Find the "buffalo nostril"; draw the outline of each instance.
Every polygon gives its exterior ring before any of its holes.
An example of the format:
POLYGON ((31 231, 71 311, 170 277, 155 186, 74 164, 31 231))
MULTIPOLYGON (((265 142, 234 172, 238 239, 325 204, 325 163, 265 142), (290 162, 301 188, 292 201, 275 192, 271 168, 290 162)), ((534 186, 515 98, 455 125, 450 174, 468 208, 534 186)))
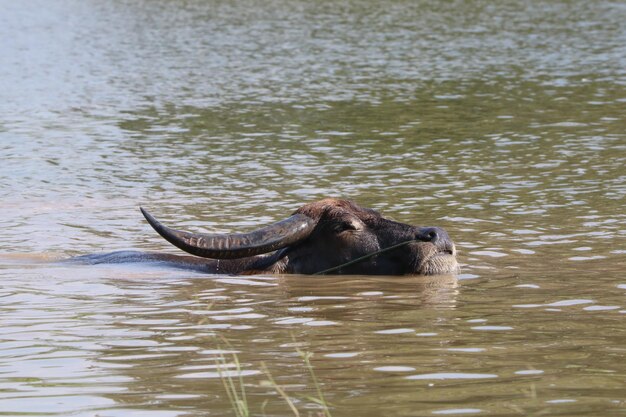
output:
POLYGON ((433 227, 428 227, 426 228, 421 228, 418 232, 416 238, 419 240, 426 242, 434 242, 438 241, 441 237, 440 233, 438 232, 437 228, 433 227))

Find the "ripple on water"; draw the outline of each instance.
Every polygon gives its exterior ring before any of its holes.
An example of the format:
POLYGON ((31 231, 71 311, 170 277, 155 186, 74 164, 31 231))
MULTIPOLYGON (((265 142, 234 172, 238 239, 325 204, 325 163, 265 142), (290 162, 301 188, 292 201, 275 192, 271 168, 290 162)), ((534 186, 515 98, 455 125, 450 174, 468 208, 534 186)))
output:
POLYGON ((351 358, 356 356, 360 354, 359 352, 339 352, 337 353, 329 353, 324 355, 325 357, 332 358, 351 358))
POLYGON ((448 409, 436 410, 432 411, 432 414, 441 415, 446 415, 467 414, 474 414, 483 412, 483 410, 482 409, 472 408, 458 408, 456 409, 448 409))
POLYGON ((191 399, 200 398, 203 396, 199 394, 158 394, 160 395, 155 395, 155 398, 159 399, 170 400, 174 400, 191 399))
POLYGON ((501 252, 490 250, 482 250, 480 251, 471 251, 470 254, 475 255, 481 256, 485 256, 497 258, 507 256, 507 254, 501 252))
POLYGON ((555 399, 553 400, 549 400, 545 401, 546 403, 551 404, 571 403, 573 403, 577 401, 574 399, 555 399))
POLYGON ((586 299, 573 299, 571 300, 564 300, 551 303, 547 304, 544 304, 544 306, 556 307, 571 306, 585 304, 589 304, 594 302, 594 300, 586 299))
POLYGON ((511 249, 511 251, 522 254, 527 255, 531 255, 536 253, 537 252, 532 250, 526 249, 521 249, 517 248, 515 249, 511 249))
POLYGON ((237 377, 242 377, 261 374, 261 371, 257 370, 227 370, 215 372, 204 372, 190 373, 178 375, 177 374, 176 378, 185 379, 217 379, 237 377))
POLYGON ((302 323, 306 326, 318 327, 325 326, 335 326, 339 325, 339 323, 334 321, 326 320, 315 320, 311 321, 308 321, 304 323, 302 323))
POLYGON ((576 261, 585 261, 602 259, 606 259, 606 256, 600 255, 595 255, 591 256, 576 256, 568 258, 569 260, 576 261))
POLYGON ((287 317, 285 318, 281 318, 274 321, 274 324, 283 325, 297 324, 301 324, 309 322, 316 320, 312 318, 300 317, 287 317))
POLYGON ((352 297, 340 296, 302 296, 297 299, 298 301, 303 302, 319 301, 328 300, 350 300, 351 298, 352 297))
POLYGON ((162 346, 162 344, 156 341, 143 339, 127 339, 123 340, 119 340, 102 342, 103 345, 114 347, 147 347, 162 346))
POLYGON ((66 415, 73 414, 79 409, 93 409, 113 407, 117 404, 115 400, 93 395, 68 395, 64 396, 38 396, 35 401, 30 397, 2 399, 2 409, 6 412, 13 412, 16 414, 21 414, 20 410, 29 410, 29 414, 51 414, 66 415))
POLYGON ((216 282, 232 285, 253 286, 263 286, 261 287, 270 286, 274 286, 279 285, 273 282, 267 282, 267 280, 264 280, 260 277, 257 279, 230 278, 222 278, 216 279, 216 282))
POLYGON ((380 366, 382 367, 378 367, 372 368, 376 371, 385 372, 408 372, 415 371, 415 368, 407 366, 380 366))
POLYGON ((242 313, 244 314, 224 315, 219 315, 211 316, 212 319, 218 321, 224 321, 245 320, 250 320, 261 319, 267 317, 265 314, 255 313, 242 313))
POLYGON ((477 373, 456 373, 434 373, 414 375, 408 376, 404 379, 415 380, 442 380, 465 379, 483 379, 496 378, 499 376, 495 374, 477 373))
POLYGON ((412 333, 416 331, 414 329, 406 328, 397 328, 395 329, 389 329, 376 331, 373 333, 380 334, 399 334, 412 333))
POLYGON ((315 307, 303 306, 298 306, 296 307, 291 307, 287 308, 288 311, 295 312, 310 312, 315 310, 315 307))
POLYGON ((206 355, 221 357, 221 356, 237 354, 242 353, 238 350, 230 349, 207 349, 200 351, 199 354, 206 355))
POLYGON ((542 370, 521 370, 513 372, 517 375, 539 375, 544 373, 544 371, 542 370))
POLYGON ((485 348, 446 348, 445 350, 453 352, 462 352, 475 353, 487 351, 486 350, 485 348))
POLYGON ((474 330, 493 331, 500 331, 511 330, 514 328, 510 326, 474 326, 470 328, 474 330))
POLYGON ((468 273, 464 273, 457 275, 457 277, 460 280, 466 280, 478 278, 481 276, 479 275, 468 273))
POLYGON ((607 311, 616 310, 621 308, 621 306, 609 306, 599 305, 596 305, 592 306, 584 307, 583 310, 588 311, 607 311))

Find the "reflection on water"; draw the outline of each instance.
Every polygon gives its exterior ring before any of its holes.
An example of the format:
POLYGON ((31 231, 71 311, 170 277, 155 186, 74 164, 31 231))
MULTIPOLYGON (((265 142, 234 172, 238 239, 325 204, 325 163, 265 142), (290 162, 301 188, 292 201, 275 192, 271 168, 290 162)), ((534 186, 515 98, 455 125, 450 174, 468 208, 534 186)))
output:
POLYGON ((287 404, 268 381, 267 369, 304 415, 315 413, 317 391, 298 351, 312 352, 314 372, 334 415, 520 415, 609 415, 624 412, 625 314, 626 158, 624 69, 626 65, 626 9, 617 2, 385 2, 371 3, 288 2, 74 2, 62 1, 4 4, 0 20, 0 283, 0 414, 128 416, 233 415, 221 380, 242 375, 252 415, 291 415, 287 404), (218 231, 245 230, 283 218, 302 204, 326 196, 348 197, 405 223, 445 226, 457 244, 463 272, 458 277, 208 276, 145 265, 58 266, 50 262, 73 255, 124 249, 173 250, 140 219, 138 204, 157 209, 164 222, 186 229, 218 231))

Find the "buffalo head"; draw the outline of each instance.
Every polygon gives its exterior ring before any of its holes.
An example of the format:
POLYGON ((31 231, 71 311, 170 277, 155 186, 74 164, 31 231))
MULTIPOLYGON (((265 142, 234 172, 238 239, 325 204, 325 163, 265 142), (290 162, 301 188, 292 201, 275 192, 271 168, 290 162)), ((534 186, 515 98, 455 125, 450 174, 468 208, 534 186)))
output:
MULTIPOLYGON (((374 210, 362 208, 349 200, 325 199, 301 207, 289 218, 252 232, 240 234, 200 234, 177 231, 164 226, 142 208, 142 212, 150 224, 158 233, 172 244, 189 253, 200 257, 221 260, 224 272, 239 273, 254 273, 258 272, 312 274, 335 267, 404 242, 408 243, 332 272, 338 274, 393 275, 414 274, 429 275, 453 273, 458 271, 455 246, 445 230, 437 227, 418 227, 386 219, 374 210)), ((216 273, 215 264, 208 262, 207 267, 216 273)))

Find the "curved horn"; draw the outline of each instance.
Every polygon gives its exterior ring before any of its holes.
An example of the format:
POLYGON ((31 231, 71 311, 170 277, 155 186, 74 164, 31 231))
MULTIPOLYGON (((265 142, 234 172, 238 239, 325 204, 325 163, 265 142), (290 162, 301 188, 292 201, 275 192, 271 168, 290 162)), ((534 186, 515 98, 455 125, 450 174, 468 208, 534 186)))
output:
POLYGON ((252 232, 239 234, 197 234, 170 229, 159 222, 149 213, 140 207, 142 213, 148 222, 163 238, 184 251, 197 256, 218 259, 233 259, 247 257, 269 252, 286 247, 308 236, 318 222, 303 214, 296 214, 286 219, 252 232))

